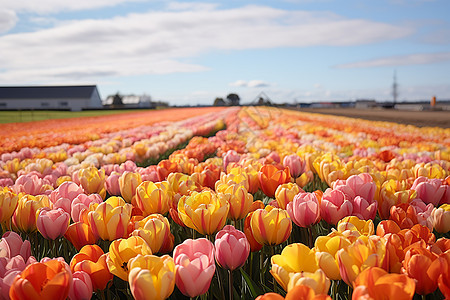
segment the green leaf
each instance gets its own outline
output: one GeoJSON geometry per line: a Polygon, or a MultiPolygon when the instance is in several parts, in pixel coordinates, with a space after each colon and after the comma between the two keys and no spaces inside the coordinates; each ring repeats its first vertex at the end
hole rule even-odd
{"type": "Polygon", "coordinates": [[[245,283],[247,286],[250,292],[253,299],[260,295],[264,294],[264,293],[260,288],[249,276],[241,267],[240,270],[242,276],[243,276],[245,283]]]}

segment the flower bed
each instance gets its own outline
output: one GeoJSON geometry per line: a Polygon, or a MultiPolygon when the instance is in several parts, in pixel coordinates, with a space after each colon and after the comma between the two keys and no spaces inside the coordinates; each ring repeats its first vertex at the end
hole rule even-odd
{"type": "Polygon", "coordinates": [[[311,114],[262,107],[183,111],[192,118],[183,119],[172,110],[164,113],[166,123],[143,113],[128,116],[135,121],[114,120],[112,115],[100,122],[70,119],[69,124],[82,124],[70,131],[61,123],[37,123],[35,130],[27,137],[19,130],[2,144],[0,183],[0,219],[3,235],[0,245],[0,296],[13,299],[91,299],[135,298],[140,299],[178,299],[198,297],[202,299],[344,299],[381,299],[392,298],[411,299],[420,295],[435,299],[450,297],[450,244],[448,237],[450,226],[450,131],[438,128],[424,128],[311,114]]]}

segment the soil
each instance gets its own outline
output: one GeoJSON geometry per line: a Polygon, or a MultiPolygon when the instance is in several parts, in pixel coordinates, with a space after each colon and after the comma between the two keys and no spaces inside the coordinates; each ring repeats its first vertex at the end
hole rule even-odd
{"type": "Polygon", "coordinates": [[[369,109],[343,108],[301,108],[300,111],[315,113],[336,115],[341,116],[371,120],[392,122],[412,125],[420,127],[433,127],[450,128],[450,111],[441,110],[437,111],[428,110],[426,111],[414,111],[390,109],[377,109],[379,108],[369,109]]]}

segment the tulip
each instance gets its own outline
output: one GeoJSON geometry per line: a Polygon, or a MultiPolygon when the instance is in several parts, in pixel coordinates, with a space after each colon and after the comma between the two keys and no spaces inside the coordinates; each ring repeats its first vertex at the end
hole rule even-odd
{"type": "Polygon", "coordinates": [[[144,255],[152,255],[151,249],[145,241],[141,237],[137,236],[132,236],[127,239],[118,239],[113,241],[110,245],[109,251],[109,255],[107,259],[107,265],[110,272],[125,281],[128,281],[129,269],[127,265],[130,259],[135,257],[139,254],[144,255]]]}
{"type": "Polygon", "coordinates": [[[135,203],[135,199],[136,189],[142,182],[141,174],[132,172],[126,171],[119,177],[119,185],[121,194],[124,200],[128,203],[136,204],[135,203]]]}
{"type": "Polygon", "coordinates": [[[233,220],[239,220],[245,218],[250,210],[253,203],[253,197],[247,190],[244,186],[237,184],[233,184],[217,195],[220,197],[224,197],[229,204],[230,208],[229,210],[228,217],[233,220]]]}
{"type": "Polygon", "coordinates": [[[417,216],[415,208],[407,203],[400,203],[400,204],[392,206],[390,210],[390,212],[389,219],[395,221],[393,222],[397,223],[400,228],[403,229],[411,228],[413,225],[418,224],[417,216]]]}
{"type": "Polygon", "coordinates": [[[433,209],[431,219],[432,217],[432,220],[433,226],[436,231],[440,233],[446,233],[450,231],[450,204],[444,204],[437,208],[433,209]]]}
{"type": "Polygon", "coordinates": [[[175,265],[173,260],[170,256],[166,255],[159,257],[152,255],[138,255],[129,261],[129,265],[130,271],[128,280],[133,297],[138,300],[143,299],[167,299],[173,292],[175,284],[175,265]]]}
{"type": "Polygon", "coordinates": [[[288,213],[284,210],[272,207],[267,205],[265,209],[259,209],[253,212],[250,223],[252,233],[255,239],[259,244],[268,245],[277,245],[282,243],[287,240],[290,235],[292,228],[292,223],[288,213]]]}
{"type": "Polygon", "coordinates": [[[250,245],[244,233],[236,229],[232,225],[227,225],[220,231],[216,234],[215,243],[215,256],[216,260],[222,268],[232,271],[240,267],[244,264],[247,259],[250,252],[250,245]]]}
{"type": "Polygon", "coordinates": [[[78,271],[73,273],[73,281],[72,286],[69,293],[69,299],[72,300],[88,300],[92,298],[93,288],[91,280],[89,276],[86,272],[80,271],[78,271]]]}
{"type": "Polygon", "coordinates": [[[303,244],[299,243],[295,243],[287,246],[283,249],[280,255],[275,255],[271,257],[271,261],[272,267],[270,272],[277,282],[282,286],[285,291],[288,291],[288,285],[290,280],[291,274],[304,272],[313,273],[318,270],[318,266],[316,262],[315,256],[315,252],[303,244]]]}
{"type": "Polygon", "coordinates": [[[374,199],[375,192],[377,187],[373,180],[371,175],[367,173],[362,173],[360,174],[351,176],[346,180],[339,182],[335,182],[333,185],[333,189],[338,189],[342,191],[348,198],[353,199],[359,196],[366,200],[367,202],[372,203],[374,199]]]}
{"type": "Polygon", "coordinates": [[[328,153],[320,157],[317,157],[313,162],[313,166],[317,174],[319,175],[320,179],[328,184],[328,186],[332,186],[332,183],[337,180],[344,179],[345,165],[341,161],[339,157],[332,153],[328,153]]]}
{"type": "Polygon", "coordinates": [[[18,275],[29,265],[36,262],[36,259],[32,256],[29,257],[28,260],[24,260],[24,259],[20,254],[11,258],[5,257],[0,257],[0,299],[5,300],[9,299],[9,292],[10,288],[13,283],[16,276],[18,275]]]}
{"type": "Polygon", "coordinates": [[[412,299],[415,292],[415,284],[414,280],[403,274],[390,274],[381,268],[375,267],[371,267],[361,272],[356,278],[354,282],[354,289],[352,299],[372,299],[376,300],[389,299],[412,299]]]}
{"type": "Polygon", "coordinates": [[[351,287],[358,274],[370,267],[381,267],[385,256],[385,244],[379,237],[373,236],[368,237],[363,235],[358,238],[355,242],[347,247],[340,250],[337,253],[339,268],[342,279],[351,287]]]}
{"type": "Polygon", "coordinates": [[[275,192],[279,185],[290,182],[289,168],[285,168],[281,166],[271,165],[273,164],[269,164],[261,167],[258,173],[258,175],[260,186],[264,194],[269,197],[274,197],[275,192]]]}
{"type": "Polygon", "coordinates": [[[430,179],[423,176],[419,176],[414,182],[411,189],[417,191],[417,197],[427,204],[431,203],[434,206],[438,206],[441,201],[446,193],[448,186],[444,185],[443,184],[442,180],[438,179],[430,179]]]}
{"type": "Polygon", "coordinates": [[[412,247],[407,250],[403,262],[402,272],[416,281],[416,288],[415,292],[421,295],[426,295],[435,291],[438,286],[438,276],[443,273],[442,267],[444,266],[443,262],[439,259],[437,255],[425,248],[419,247],[412,247]]]}
{"type": "Polygon", "coordinates": [[[9,292],[9,295],[12,300],[34,299],[52,299],[56,300],[59,299],[63,300],[67,298],[69,293],[72,280],[72,275],[70,271],[66,269],[65,264],[57,260],[50,260],[43,263],[38,262],[28,265],[23,272],[18,275],[14,280],[9,292]]]}
{"type": "Polygon", "coordinates": [[[223,168],[226,172],[227,171],[227,167],[230,163],[235,162],[239,162],[241,156],[237,152],[233,150],[228,150],[223,156],[223,168]]]}
{"type": "Polygon", "coordinates": [[[287,288],[288,293],[296,286],[303,285],[308,286],[313,289],[316,294],[327,294],[331,284],[330,280],[321,269],[317,269],[314,273],[306,272],[298,272],[289,274],[289,280],[287,288]]]}
{"type": "Polygon", "coordinates": [[[65,236],[73,245],[79,251],[83,246],[87,245],[91,245],[96,243],[98,239],[94,235],[91,228],[88,224],[81,222],[77,222],[70,225],[67,229],[65,236]]]}
{"type": "Polygon", "coordinates": [[[169,194],[169,187],[167,182],[154,183],[150,181],[143,181],[136,189],[136,204],[141,210],[145,216],[157,213],[164,215],[169,211],[169,201],[170,203],[169,194]]]}
{"type": "Polygon", "coordinates": [[[268,292],[270,293],[266,293],[263,295],[258,296],[255,300],[282,300],[286,299],[282,296],[278,294],[273,292],[268,292]]]}
{"type": "Polygon", "coordinates": [[[175,247],[173,254],[176,270],[176,284],[179,290],[185,295],[189,297],[195,297],[203,294],[208,291],[211,281],[215,271],[214,252],[214,245],[206,239],[201,238],[196,240],[188,239],[175,247]]]}
{"type": "Polygon", "coordinates": [[[245,172],[240,168],[232,168],[229,174],[221,173],[220,178],[215,184],[215,191],[218,193],[222,193],[231,186],[234,185],[238,184],[243,186],[248,191],[250,187],[248,174],[245,172]]]}
{"type": "Polygon", "coordinates": [[[38,196],[26,195],[19,199],[18,205],[12,219],[15,226],[21,231],[26,233],[30,233],[36,231],[36,217],[38,210],[44,207],[50,207],[50,205],[48,197],[43,195],[38,196]]]}
{"type": "Polygon", "coordinates": [[[351,243],[349,239],[344,236],[337,235],[339,236],[320,236],[316,238],[314,251],[315,249],[316,260],[318,265],[325,273],[327,277],[333,280],[342,280],[340,273],[337,258],[337,252],[341,249],[348,247],[351,243]]]}
{"type": "Polygon", "coordinates": [[[287,211],[292,220],[297,226],[302,227],[308,227],[318,222],[320,217],[320,209],[319,202],[315,193],[298,193],[293,199],[293,201],[287,204],[287,211]]]}
{"type": "Polygon", "coordinates": [[[378,225],[377,227],[376,234],[381,237],[384,236],[389,233],[395,233],[395,234],[401,231],[400,227],[394,221],[390,220],[382,220],[378,225]]]}
{"type": "Polygon", "coordinates": [[[27,174],[25,175],[20,175],[15,182],[13,188],[16,193],[22,193],[35,196],[43,194],[49,194],[53,188],[47,180],[41,178],[34,174],[27,174]]]}
{"type": "Polygon", "coordinates": [[[379,214],[382,219],[388,219],[391,207],[398,204],[403,203],[409,203],[411,200],[416,198],[416,191],[414,190],[408,189],[408,184],[404,181],[398,181],[393,179],[386,181],[382,184],[380,192],[380,199],[378,205],[378,210],[379,214]]]}
{"type": "Polygon", "coordinates": [[[306,166],[306,162],[305,161],[301,159],[301,157],[295,154],[291,154],[293,155],[288,155],[284,157],[283,162],[284,167],[289,167],[290,174],[292,178],[298,178],[304,171],[306,166]]]}
{"type": "Polygon", "coordinates": [[[163,216],[159,214],[150,215],[140,222],[144,224],[143,226],[136,229],[130,234],[133,236],[138,236],[142,237],[151,248],[152,253],[159,253],[164,244],[169,238],[170,232],[170,225],[168,219],[163,216]]]}
{"type": "Polygon", "coordinates": [[[312,288],[307,285],[297,285],[292,288],[286,295],[285,300],[331,300],[331,297],[325,294],[316,294],[316,292],[312,288]]]}
{"type": "Polygon", "coordinates": [[[63,236],[66,232],[68,228],[70,219],[70,215],[61,208],[51,210],[48,208],[44,208],[39,211],[36,223],[37,228],[44,238],[51,240],[54,240],[63,236]]]}
{"type": "Polygon", "coordinates": [[[104,199],[106,195],[105,182],[105,173],[103,169],[98,170],[96,167],[90,167],[79,170],[77,173],[74,173],[74,182],[80,185],[84,190],[88,194],[96,193],[100,195],[104,199]]]}
{"type": "Polygon", "coordinates": [[[70,214],[73,221],[76,222],[80,221],[80,215],[82,211],[83,210],[84,210],[88,211],[91,203],[95,203],[99,204],[103,202],[103,199],[97,194],[92,194],[88,195],[84,194],[80,194],[72,201],[70,214]]]}
{"type": "Polygon", "coordinates": [[[21,237],[16,233],[12,231],[9,231],[4,233],[0,241],[0,257],[5,257],[10,259],[18,255],[22,257],[24,261],[27,261],[31,255],[31,243],[27,240],[23,241],[21,237]]]}
{"type": "Polygon", "coordinates": [[[351,238],[352,233],[357,232],[356,237],[361,235],[370,236],[374,234],[374,225],[372,220],[362,220],[355,216],[350,216],[344,218],[338,222],[337,227],[337,231],[347,237],[351,238]]]}
{"type": "Polygon", "coordinates": [[[61,208],[65,211],[70,214],[72,201],[79,195],[84,193],[83,189],[75,183],[69,181],[61,184],[58,188],[51,192],[49,199],[53,204],[53,209],[61,208]]]}
{"type": "Polygon", "coordinates": [[[293,183],[287,183],[279,185],[275,192],[275,198],[278,204],[279,208],[286,209],[288,203],[292,202],[295,196],[300,193],[304,193],[304,192],[297,184],[293,183]]]}
{"type": "Polygon", "coordinates": [[[124,201],[122,198],[113,196],[100,204],[94,210],[89,212],[88,215],[89,224],[91,227],[95,237],[110,241],[128,236],[128,223],[131,217],[131,212],[132,206],[124,201]]]}
{"type": "Polygon", "coordinates": [[[89,275],[91,281],[92,287],[94,291],[101,290],[105,289],[109,281],[113,279],[113,276],[110,272],[107,265],[107,256],[99,246],[95,245],[86,245],[81,249],[79,253],[74,256],[73,257],[70,263],[70,267],[73,273],[80,271],[84,272],[89,275]]]}
{"type": "Polygon", "coordinates": [[[322,218],[328,223],[334,226],[338,221],[344,217],[352,215],[353,209],[353,205],[348,199],[342,191],[338,190],[333,190],[329,188],[324,192],[322,199],[320,203],[320,213],[322,218]]]}
{"type": "Polygon", "coordinates": [[[19,197],[15,194],[8,190],[1,190],[0,188],[0,223],[3,223],[10,220],[18,204],[19,197]]]}
{"type": "Polygon", "coordinates": [[[160,180],[164,180],[172,173],[181,173],[182,171],[181,167],[177,162],[173,162],[169,160],[161,160],[158,164],[157,168],[157,172],[160,180]]]}
{"type": "Polygon", "coordinates": [[[178,207],[178,212],[181,219],[185,225],[197,231],[201,234],[210,235],[222,229],[225,224],[229,209],[229,205],[224,198],[219,197],[212,191],[206,190],[199,193],[194,192],[189,196],[184,196],[179,200],[178,207]]]}

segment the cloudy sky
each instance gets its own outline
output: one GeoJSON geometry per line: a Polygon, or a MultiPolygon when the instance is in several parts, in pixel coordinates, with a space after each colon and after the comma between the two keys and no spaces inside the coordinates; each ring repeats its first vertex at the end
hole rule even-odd
{"type": "Polygon", "coordinates": [[[173,104],[211,104],[216,97],[224,97],[233,92],[240,96],[243,103],[250,103],[263,91],[275,102],[305,102],[361,99],[392,100],[391,89],[395,70],[399,87],[399,100],[428,100],[435,94],[438,99],[450,99],[450,0],[318,0],[246,1],[242,0],[183,2],[148,0],[39,0],[0,0],[0,85],[48,85],[97,84],[102,98],[114,93],[151,95],[155,100],[167,101],[173,104]]]}

